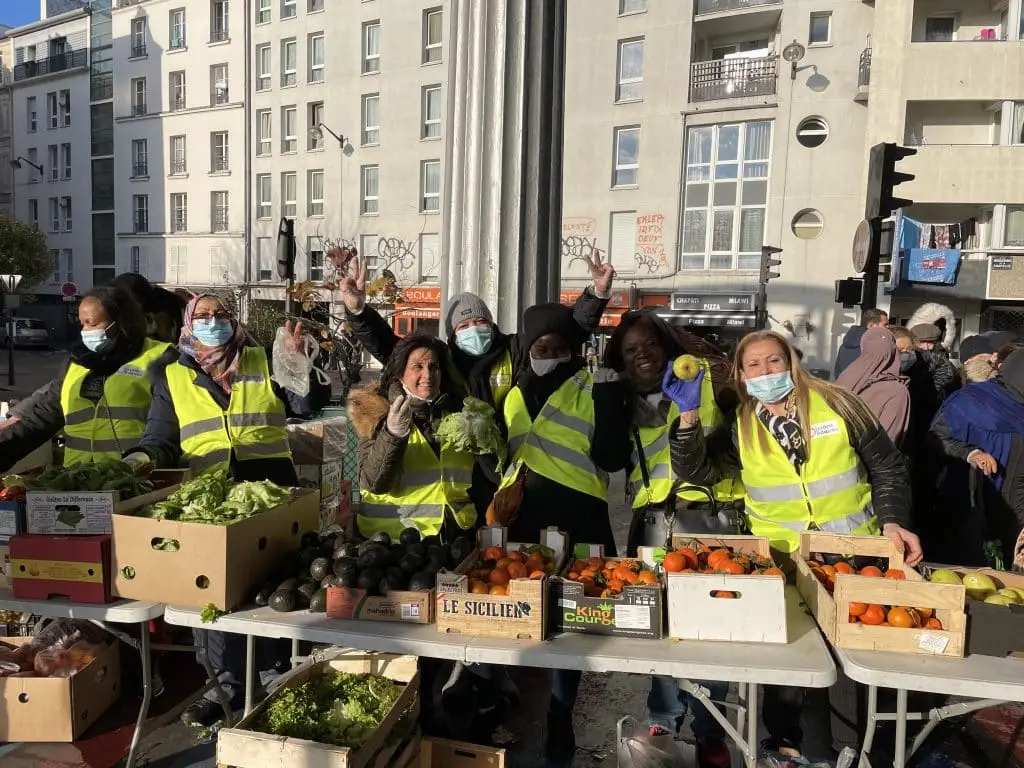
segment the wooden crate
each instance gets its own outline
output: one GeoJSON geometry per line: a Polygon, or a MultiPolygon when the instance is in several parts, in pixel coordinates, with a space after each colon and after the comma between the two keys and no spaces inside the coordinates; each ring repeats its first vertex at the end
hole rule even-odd
{"type": "Polygon", "coordinates": [[[929,583],[912,567],[905,565],[903,557],[888,538],[877,536],[854,536],[805,531],[801,536],[799,556],[795,558],[797,587],[825,635],[836,648],[871,650],[963,657],[966,633],[965,590],[962,585],[929,583]],[[815,577],[807,561],[815,553],[886,558],[890,567],[904,570],[906,580],[865,577],[851,574],[838,574],[833,594],[815,577]],[[910,629],[848,622],[850,602],[873,603],[882,605],[932,608],[944,629],[910,629]]]}
{"type": "Polygon", "coordinates": [[[410,768],[506,768],[505,749],[493,748],[469,743],[432,738],[423,738],[420,743],[418,759],[410,768]]]}
{"type": "MultiPolygon", "coordinates": [[[[669,638],[739,642],[788,643],[788,633],[784,578],[775,576],[687,573],[666,573],[669,638]],[[718,590],[736,593],[736,598],[713,597],[718,590]]],[[[673,535],[673,546],[678,548],[694,541],[712,547],[729,547],[735,551],[771,558],[769,539],[762,537],[734,535],[720,536],[699,536],[673,535]]],[[[641,548],[641,557],[649,559],[646,548],[641,548]]]]}
{"type": "Polygon", "coordinates": [[[250,730],[274,697],[274,693],[232,728],[219,730],[217,742],[217,763],[234,768],[351,768],[383,768],[398,754],[404,754],[408,738],[388,745],[394,728],[402,721],[414,722],[418,713],[419,681],[416,657],[354,651],[304,665],[290,674],[277,690],[298,686],[329,671],[379,674],[405,686],[404,690],[380,726],[361,747],[355,750],[306,740],[272,735],[250,730]]]}

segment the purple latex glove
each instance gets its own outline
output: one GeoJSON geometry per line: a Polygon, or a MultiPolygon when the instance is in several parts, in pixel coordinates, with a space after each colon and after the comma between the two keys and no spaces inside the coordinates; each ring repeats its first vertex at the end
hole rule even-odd
{"type": "Polygon", "coordinates": [[[663,393],[677,405],[681,413],[697,410],[700,405],[702,384],[706,371],[702,366],[697,376],[693,381],[683,381],[675,376],[671,362],[663,379],[662,388],[663,393]]]}

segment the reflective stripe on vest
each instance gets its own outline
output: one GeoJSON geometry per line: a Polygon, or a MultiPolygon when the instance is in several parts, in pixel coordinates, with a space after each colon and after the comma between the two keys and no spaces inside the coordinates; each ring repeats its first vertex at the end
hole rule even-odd
{"type": "Polygon", "coordinates": [[[77,363],[71,363],[65,376],[61,390],[61,405],[64,415],[65,450],[64,457],[65,466],[102,459],[119,459],[124,453],[137,447],[144,433],[152,396],[149,368],[171,348],[170,344],[146,339],[139,355],[106,378],[101,399],[95,403],[81,396],[81,388],[90,371],[77,363]]]}
{"type": "Polygon", "coordinates": [[[564,383],[548,399],[535,420],[531,420],[520,389],[515,386],[505,398],[504,415],[508,430],[509,455],[512,462],[525,464],[531,470],[552,481],[603,500],[607,499],[608,475],[596,466],[590,456],[594,434],[594,403],[592,393],[593,378],[587,371],[580,371],[564,383]]]}
{"type": "Polygon", "coordinates": [[[395,539],[406,528],[415,526],[424,536],[440,533],[446,509],[450,509],[459,527],[469,530],[476,521],[476,510],[468,495],[472,480],[474,458],[471,454],[442,449],[440,459],[415,424],[411,429],[402,460],[402,469],[394,487],[389,492],[376,494],[362,490],[357,518],[357,527],[362,535],[368,537],[383,530],[395,539]]]}
{"type": "Polygon", "coordinates": [[[182,454],[192,470],[198,473],[229,468],[232,450],[239,461],[255,459],[281,458],[292,460],[285,426],[286,420],[284,405],[274,392],[271,383],[269,364],[265,350],[257,347],[245,347],[242,351],[237,372],[232,385],[228,408],[224,411],[208,392],[196,384],[197,372],[177,362],[167,367],[168,387],[178,419],[182,454]]]}
{"type": "Polygon", "coordinates": [[[750,436],[744,437],[744,429],[738,428],[742,477],[746,491],[746,511],[752,534],[770,538],[772,547],[790,553],[798,548],[800,531],[815,529],[834,533],[873,535],[880,531],[871,506],[871,487],[860,459],[850,443],[847,425],[819,394],[812,391],[810,397],[811,438],[807,459],[798,475],[782,449],[753,412],[747,414],[750,436]]]}
{"type": "Polygon", "coordinates": [[[497,412],[501,414],[504,401],[512,387],[513,377],[512,361],[510,351],[506,350],[490,370],[490,386],[494,405],[497,412]]]}

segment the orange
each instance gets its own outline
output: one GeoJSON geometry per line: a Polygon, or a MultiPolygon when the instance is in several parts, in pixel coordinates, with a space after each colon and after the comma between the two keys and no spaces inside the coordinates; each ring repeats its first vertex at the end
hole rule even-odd
{"type": "MultiPolygon", "coordinates": [[[[538,553],[534,553],[527,559],[526,563],[527,569],[531,572],[544,569],[545,565],[544,558],[538,553]]],[[[586,568],[586,563],[583,561],[578,560],[573,563],[572,568],[573,571],[580,572],[586,568]]]]}
{"type": "Polygon", "coordinates": [[[508,594],[507,587],[508,586],[496,584],[490,587],[489,594],[494,595],[500,595],[505,596],[508,594]]]}
{"type": "Polygon", "coordinates": [[[820,569],[825,576],[829,581],[834,581],[837,572],[834,566],[828,565],[822,565],[820,569]]]}
{"type": "Polygon", "coordinates": [[[924,623],[924,628],[929,629],[933,629],[940,630],[944,629],[941,623],[937,618],[927,618],[924,623]]]}
{"type": "Polygon", "coordinates": [[[687,561],[685,557],[680,552],[672,552],[666,554],[663,561],[663,566],[667,572],[680,572],[686,567],[687,561]]]}
{"type": "Polygon", "coordinates": [[[587,567],[592,570],[597,571],[602,570],[605,566],[605,562],[603,558],[597,557],[590,557],[587,562],[587,567]]]}
{"type": "Polygon", "coordinates": [[[507,570],[510,579],[516,579],[525,578],[529,575],[526,567],[522,562],[514,561],[509,564],[507,570]]]}
{"type": "Polygon", "coordinates": [[[613,590],[616,592],[620,592],[626,584],[622,580],[615,578],[608,580],[607,584],[608,588],[613,590]]]}
{"type": "Polygon", "coordinates": [[[504,553],[501,547],[494,546],[486,549],[483,556],[483,560],[498,560],[504,556],[504,553]]]}
{"type": "Polygon", "coordinates": [[[657,576],[652,572],[648,570],[641,570],[637,577],[637,583],[646,584],[658,584],[657,576]]]}
{"type": "Polygon", "coordinates": [[[890,609],[887,615],[887,621],[891,626],[903,628],[913,628],[915,624],[914,618],[908,609],[901,607],[895,607],[890,609]]]}
{"type": "Polygon", "coordinates": [[[498,560],[495,567],[500,568],[506,568],[513,561],[509,557],[505,556],[498,560]]]}
{"type": "Polygon", "coordinates": [[[717,568],[718,571],[727,573],[733,575],[740,575],[745,573],[744,567],[738,562],[734,560],[725,560],[727,561],[720,562],[717,568]]]}
{"type": "Polygon", "coordinates": [[[859,575],[863,576],[872,577],[882,577],[882,572],[878,567],[871,565],[866,566],[860,570],[859,575]]]}
{"type": "Polygon", "coordinates": [[[885,572],[885,578],[889,579],[900,580],[905,580],[906,576],[903,570],[899,569],[891,568],[885,572]]]}
{"type": "Polygon", "coordinates": [[[775,576],[784,577],[783,571],[777,567],[771,567],[761,571],[762,575],[771,576],[775,576]]]}
{"type": "Polygon", "coordinates": [[[488,594],[489,590],[489,586],[485,582],[478,580],[474,580],[471,584],[470,592],[474,594],[488,594]]]}
{"type": "Polygon", "coordinates": [[[718,598],[733,599],[737,597],[736,593],[732,591],[722,590],[717,590],[712,593],[712,597],[718,598]]]}
{"type": "Polygon", "coordinates": [[[502,568],[497,568],[493,571],[492,571],[489,577],[490,582],[495,585],[505,585],[510,581],[509,570],[502,568]]]}
{"type": "Polygon", "coordinates": [[[679,548],[674,554],[680,555],[684,559],[686,563],[685,567],[696,569],[699,563],[697,554],[691,548],[679,548]]]}
{"type": "Polygon", "coordinates": [[[729,551],[725,549],[717,549],[710,553],[707,559],[707,563],[711,568],[716,568],[719,562],[726,560],[730,560],[731,558],[729,551]]]}
{"type": "MultiPolygon", "coordinates": [[[[539,570],[534,570],[529,573],[529,579],[540,579],[547,575],[545,571],[537,569],[539,570]]],[[[580,580],[577,573],[577,579],[573,580],[580,580]]]]}
{"type": "Polygon", "coordinates": [[[868,607],[867,603],[855,602],[851,602],[849,605],[849,613],[851,616],[858,617],[862,615],[867,611],[868,607]]]}
{"type": "Polygon", "coordinates": [[[854,574],[855,572],[854,568],[848,563],[844,561],[839,561],[834,564],[834,569],[837,574],[854,574]]]}
{"type": "Polygon", "coordinates": [[[882,606],[875,604],[869,604],[865,612],[859,618],[862,623],[870,625],[881,625],[886,619],[886,614],[882,606]]]}
{"type": "Polygon", "coordinates": [[[932,617],[934,612],[932,608],[925,608],[915,607],[915,609],[922,618],[923,619],[927,619],[932,617]]]}
{"type": "Polygon", "coordinates": [[[510,561],[522,563],[526,562],[526,557],[522,553],[518,551],[513,551],[515,552],[510,552],[507,556],[510,561]]]}

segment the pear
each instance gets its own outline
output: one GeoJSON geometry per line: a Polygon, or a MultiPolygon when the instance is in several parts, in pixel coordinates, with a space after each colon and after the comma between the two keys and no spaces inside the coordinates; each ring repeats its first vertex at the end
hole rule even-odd
{"type": "Polygon", "coordinates": [[[673,373],[679,380],[689,382],[695,380],[698,375],[700,370],[700,366],[696,357],[686,354],[676,358],[673,365],[673,373]]]}
{"type": "Polygon", "coordinates": [[[1024,602],[1024,588],[1018,587],[1006,587],[1005,589],[1013,591],[1017,595],[1019,602],[1024,602]]]}
{"type": "Polygon", "coordinates": [[[970,598],[977,600],[984,600],[995,593],[998,588],[998,586],[992,578],[983,573],[969,572],[963,576],[963,583],[970,598]]]}
{"type": "Polygon", "coordinates": [[[955,571],[948,569],[940,569],[933,572],[932,573],[929,580],[936,583],[943,583],[958,584],[962,583],[960,575],[955,571]]]}
{"type": "Polygon", "coordinates": [[[1004,588],[997,591],[995,595],[1000,595],[1008,598],[1014,603],[1018,603],[1022,602],[1021,597],[1017,590],[1012,588],[1004,588]]]}
{"type": "Polygon", "coordinates": [[[1015,601],[1012,600],[1004,595],[996,593],[990,595],[984,599],[984,603],[1008,606],[1015,604],[1015,601]]]}

